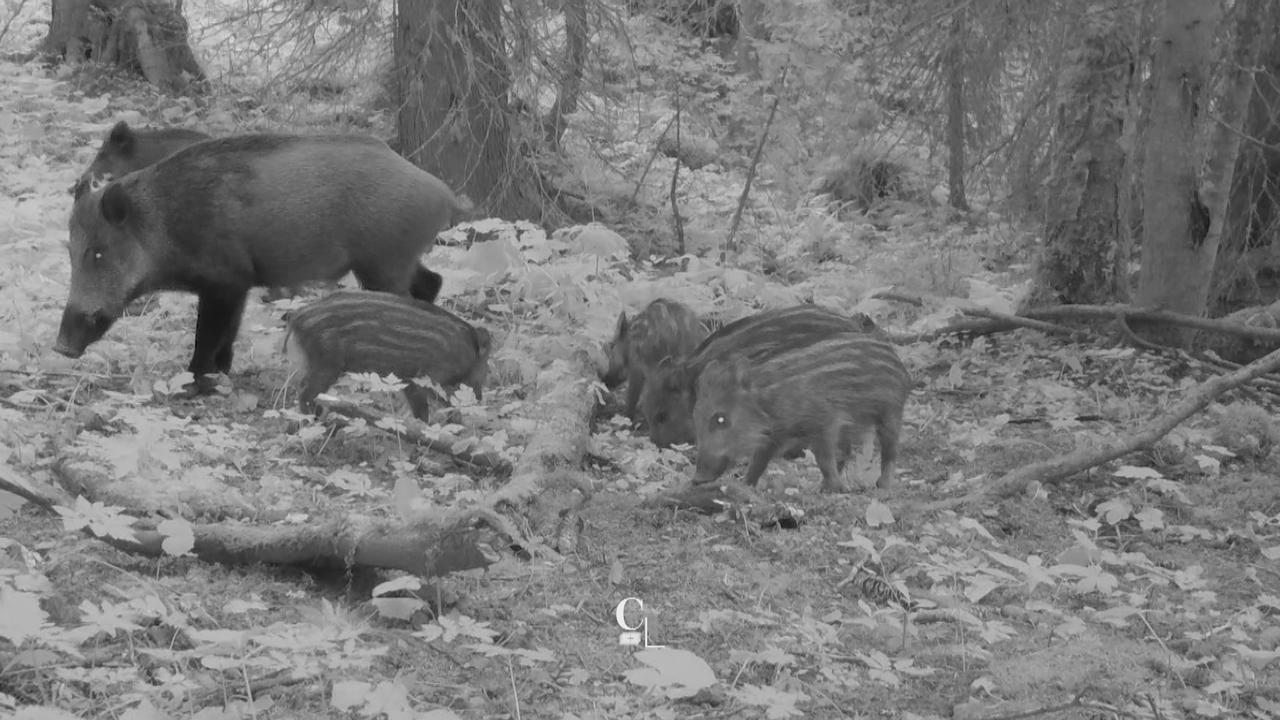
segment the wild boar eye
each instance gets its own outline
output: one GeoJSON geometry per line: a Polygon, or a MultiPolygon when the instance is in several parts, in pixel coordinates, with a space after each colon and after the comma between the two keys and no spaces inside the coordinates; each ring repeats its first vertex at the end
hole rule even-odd
{"type": "Polygon", "coordinates": [[[728,428],[730,424],[728,417],[722,413],[717,413],[711,417],[711,425],[713,430],[724,430],[728,428]]]}

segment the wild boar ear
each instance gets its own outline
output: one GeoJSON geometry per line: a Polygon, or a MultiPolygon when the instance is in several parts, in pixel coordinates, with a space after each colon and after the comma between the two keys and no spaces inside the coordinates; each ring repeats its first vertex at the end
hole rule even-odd
{"type": "Polygon", "coordinates": [[[615,333],[615,337],[620,339],[626,336],[629,323],[626,313],[624,311],[620,313],[616,326],[615,333]]]}
{"type": "Polygon", "coordinates": [[[109,134],[107,143],[118,148],[127,154],[131,152],[134,145],[135,137],[126,121],[122,120],[115,124],[109,134]]]}
{"type": "Polygon", "coordinates": [[[132,202],[124,188],[118,183],[113,182],[109,184],[103,192],[100,202],[100,208],[103,218],[109,223],[117,225],[123,222],[132,212],[132,202]]]}

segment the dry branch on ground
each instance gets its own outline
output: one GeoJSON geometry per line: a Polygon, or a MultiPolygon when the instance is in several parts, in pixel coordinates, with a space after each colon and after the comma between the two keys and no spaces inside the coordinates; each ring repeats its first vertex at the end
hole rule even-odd
{"type": "MultiPolygon", "coordinates": [[[[195,544],[191,552],[203,561],[230,565],[267,564],[291,565],[311,570],[371,568],[399,569],[427,576],[484,566],[492,562],[492,554],[487,548],[510,541],[495,538],[491,528],[475,522],[478,515],[474,513],[443,521],[420,520],[406,524],[383,521],[361,521],[351,518],[304,526],[230,522],[192,524],[195,544]]],[[[100,503],[106,494],[119,501],[119,485],[90,463],[62,461],[54,469],[64,489],[100,503]]],[[[98,538],[119,549],[148,557],[163,557],[165,536],[141,520],[134,527],[134,541],[104,537],[98,538]]]]}
{"type": "MultiPolygon", "coordinates": [[[[575,512],[591,497],[591,487],[580,474],[596,403],[595,366],[587,352],[578,351],[568,360],[552,361],[542,370],[526,410],[540,424],[513,470],[511,480],[491,496],[488,508],[459,511],[448,517],[418,517],[403,523],[350,517],[307,526],[277,525],[283,518],[264,510],[249,496],[223,484],[183,483],[181,487],[157,487],[172,484],[116,477],[92,458],[69,455],[56,465],[56,477],[67,492],[97,502],[124,506],[137,515],[157,511],[208,517],[241,517],[252,507],[259,523],[209,523],[192,525],[195,541],[192,553],[204,561],[228,564],[284,564],[315,570],[374,568],[398,569],[426,576],[485,566],[495,559],[500,548],[518,546],[530,549],[542,546],[540,538],[554,532],[558,519],[575,512]]],[[[399,424],[394,432],[474,465],[497,470],[508,466],[496,453],[476,451],[458,439],[437,437],[407,424],[399,424]]],[[[162,557],[165,536],[146,524],[137,524],[134,541],[102,538],[119,549],[151,557],[162,557]]],[[[342,415],[366,420],[376,428],[386,419],[350,404],[329,402],[324,406],[342,415]]]]}
{"type": "Polygon", "coordinates": [[[524,529],[525,547],[530,549],[543,545],[537,538],[553,533],[561,516],[578,511],[591,497],[592,489],[581,473],[582,460],[586,453],[590,436],[590,425],[598,400],[595,390],[597,369],[587,350],[580,348],[572,352],[569,360],[557,360],[542,370],[535,384],[535,411],[540,427],[530,439],[521,458],[516,462],[510,481],[490,499],[490,508],[511,518],[524,529]]]}
{"type": "Polygon", "coordinates": [[[1151,447],[1174,428],[1228,391],[1242,386],[1266,374],[1280,369],[1280,349],[1230,374],[1211,378],[1168,409],[1132,432],[1099,446],[1083,448],[1014,470],[973,494],[960,498],[934,503],[925,510],[941,510],[993,497],[1006,497],[1025,492],[1033,483],[1050,484],[1062,481],[1074,475],[1138,450],[1151,447]]]}
{"type": "MultiPolygon", "coordinates": [[[[989,310],[969,301],[955,298],[928,298],[932,304],[951,304],[970,318],[959,319],[941,328],[925,332],[892,335],[893,342],[900,344],[932,340],[941,337],[958,334],[985,335],[1021,328],[1035,329],[1047,333],[1069,335],[1079,338],[1090,336],[1084,331],[1057,323],[1066,320],[1095,320],[1129,322],[1160,323],[1189,328],[1210,334],[1224,335],[1266,343],[1280,343],[1280,329],[1271,329],[1280,310],[1269,308],[1253,309],[1248,313],[1235,313],[1228,319],[1208,319],[1155,309],[1141,308],[1129,305],[1067,305],[1029,309],[1015,315],[989,310]],[[1246,318],[1257,324],[1245,324],[1240,321],[1246,318]]],[[[890,290],[877,293],[873,297],[922,306],[926,299],[919,295],[890,290]]]]}

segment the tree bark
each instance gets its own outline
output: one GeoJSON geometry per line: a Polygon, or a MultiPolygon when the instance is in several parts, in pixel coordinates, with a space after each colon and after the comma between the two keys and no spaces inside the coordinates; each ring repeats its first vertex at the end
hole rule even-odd
{"type": "Polygon", "coordinates": [[[537,221],[543,214],[529,183],[539,176],[514,145],[512,113],[508,99],[511,86],[500,0],[398,0],[394,50],[400,102],[398,114],[399,150],[407,158],[440,177],[494,215],[511,218],[520,217],[537,221]]]}
{"type": "Polygon", "coordinates": [[[88,34],[86,28],[89,18],[89,0],[52,0],[50,28],[44,42],[44,52],[48,55],[62,58],[68,62],[80,62],[88,59],[88,49],[82,38],[88,34]]]}
{"type": "MultiPolygon", "coordinates": [[[[1197,182],[1196,132],[1209,105],[1207,76],[1218,4],[1192,0],[1166,0],[1156,56],[1153,65],[1153,94],[1149,129],[1143,163],[1143,237],[1142,270],[1137,297],[1138,304],[1193,315],[1204,315],[1216,249],[1207,246],[1208,218],[1197,182]]],[[[1134,329],[1153,342],[1182,347],[1191,339],[1188,333],[1177,329],[1148,326],[1134,329]]]]}
{"type": "Polygon", "coordinates": [[[587,44],[589,30],[587,13],[586,0],[564,0],[565,34],[566,49],[564,62],[560,70],[560,87],[555,101],[544,125],[546,139],[551,147],[558,150],[560,140],[566,128],[566,116],[576,111],[581,90],[581,84],[586,62],[587,44]]]}
{"type": "Polygon", "coordinates": [[[206,78],[189,45],[186,22],[177,10],[165,0],[52,0],[50,30],[44,42],[45,54],[61,58],[71,64],[92,60],[115,65],[140,75],[166,92],[184,92],[190,89],[192,80],[202,81],[206,78]]]}
{"type": "Polygon", "coordinates": [[[1242,124],[1253,86],[1254,71],[1260,54],[1263,38],[1261,27],[1270,27],[1266,20],[1275,13],[1272,0],[1242,0],[1234,5],[1233,39],[1227,57],[1226,81],[1214,106],[1218,112],[1206,146],[1205,171],[1201,186],[1201,196],[1209,215],[1209,224],[1204,243],[1204,253],[1216,260],[1227,221],[1227,213],[1234,173],[1240,152],[1242,124]]]}
{"type": "Polygon", "coordinates": [[[1122,143],[1131,63],[1123,30],[1118,23],[1089,23],[1095,34],[1085,37],[1065,73],[1056,109],[1058,143],[1054,155],[1046,202],[1045,248],[1038,262],[1034,285],[1023,304],[1023,308],[1063,303],[1106,303],[1126,295],[1120,204],[1124,186],[1126,156],[1122,143]]]}
{"type": "Polygon", "coordinates": [[[951,207],[963,211],[969,210],[964,186],[966,129],[967,121],[964,94],[965,62],[964,58],[965,22],[966,7],[962,5],[953,14],[948,48],[946,93],[947,97],[948,189],[948,202],[951,207]]]}
{"type": "Polygon", "coordinates": [[[1280,262],[1274,255],[1271,247],[1280,231],[1280,213],[1276,210],[1280,199],[1280,128],[1274,109],[1280,106],[1280,13],[1272,3],[1252,28],[1241,27],[1248,18],[1242,9],[1250,5],[1242,3],[1236,7],[1242,14],[1236,24],[1238,36],[1253,31],[1259,40],[1269,43],[1260,55],[1258,71],[1248,75],[1250,97],[1243,121],[1242,134],[1230,183],[1230,191],[1223,214],[1223,228],[1210,298],[1215,315],[1226,314],[1241,307],[1270,302],[1280,295],[1280,262]]]}

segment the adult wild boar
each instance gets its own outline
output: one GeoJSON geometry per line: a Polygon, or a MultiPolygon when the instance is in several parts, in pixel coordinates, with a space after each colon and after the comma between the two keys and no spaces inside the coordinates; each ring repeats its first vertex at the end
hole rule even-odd
{"type": "Polygon", "coordinates": [[[334,280],[351,270],[363,287],[433,302],[443,281],[419,263],[419,256],[433,245],[437,233],[470,209],[442,181],[405,160],[378,139],[360,136],[245,135],[200,142],[177,152],[154,165],[118,179],[76,201],[70,220],[71,287],[54,350],[74,358],[105,334],[131,300],[161,290],[195,292],[198,302],[194,349],[188,370],[196,376],[228,371],[248,289],[255,286],[291,286],[311,280],[334,280]]]}
{"type": "Polygon", "coordinates": [[[91,164],[73,186],[72,193],[76,199],[89,190],[94,180],[99,178],[114,179],[152,165],[179,150],[210,138],[208,134],[185,128],[133,129],[123,120],[114,125],[104,140],[91,164]]]}

